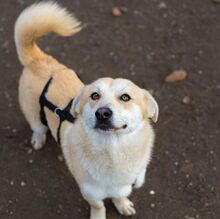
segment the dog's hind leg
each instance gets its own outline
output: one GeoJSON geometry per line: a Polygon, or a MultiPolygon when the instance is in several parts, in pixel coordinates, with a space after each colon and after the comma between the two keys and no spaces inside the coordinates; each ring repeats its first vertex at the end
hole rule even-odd
{"type": "Polygon", "coordinates": [[[47,127],[42,124],[40,124],[40,120],[38,124],[37,123],[33,125],[32,124],[33,135],[32,133],[31,143],[34,149],[37,150],[41,149],[45,143],[46,141],[46,134],[48,129],[47,128],[47,127]]]}
{"type": "MultiPolygon", "coordinates": [[[[32,81],[36,81],[35,77],[34,80],[32,79],[32,75],[29,73],[27,74],[22,74],[19,85],[19,102],[23,113],[31,128],[33,132],[32,138],[31,142],[35,150],[38,150],[42,148],[46,140],[46,134],[48,129],[45,125],[44,126],[40,120],[40,109],[39,98],[39,94],[36,93],[36,88],[34,90],[34,84],[32,81]]],[[[43,89],[39,88],[39,91],[43,89]]]]}
{"type": "Polygon", "coordinates": [[[39,112],[35,110],[37,109],[35,108],[31,110],[30,111],[30,106],[23,106],[22,109],[23,112],[33,132],[31,140],[31,143],[34,149],[37,150],[41,149],[45,143],[46,141],[46,136],[48,128],[44,125],[41,122],[39,116],[39,112]]]}
{"type": "Polygon", "coordinates": [[[37,150],[41,149],[45,143],[46,141],[46,136],[48,128],[44,125],[42,124],[40,120],[38,107],[34,107],[33,109],[30,109],[30,105],[29,107],[27,104],[22,106],[22,110],[33,132],[31,140],[31,143],[34,149],[37,150]]]}

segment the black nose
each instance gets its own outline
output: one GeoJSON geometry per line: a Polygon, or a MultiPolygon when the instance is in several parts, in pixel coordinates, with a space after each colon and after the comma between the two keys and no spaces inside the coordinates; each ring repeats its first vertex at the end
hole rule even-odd
{"type": "Polygon", "coordinates": [[[112,112],[109,108],[105,107],[100,107],[102,108],[97,109],[96,114],[95,112],[96,118],[100,121],[104,121],[110,119],[112,116],[112,112]]]}

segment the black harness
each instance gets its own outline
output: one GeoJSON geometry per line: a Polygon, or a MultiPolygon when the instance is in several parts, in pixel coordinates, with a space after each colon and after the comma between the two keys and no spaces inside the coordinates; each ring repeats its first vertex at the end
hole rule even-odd
{"type": "Polygon", "coordinates": [[[53,78],[50,78],[44,88],[41,94],[39,99],[40,105],[40,117],[41,121],[44,125],[48,127],[48,124],[45,113],[44,108],[45,107],[49,109],[51,111],[58,117],[59,117],[59,125],[57,131],[57,141],[59,145],[61,140],[60,137],[60,132],[61,126],[63,121],[68,121],[71,123],[75,123],[73,122],[77,119],[71,115],[69,111],[71,107],[73,100],[73,99],[71,100],[65,108],[61,110],[60,108],[54,105],[54,104],[47,100],[46,96],[45,96],[48,90],[50,84],[53,78]]]}

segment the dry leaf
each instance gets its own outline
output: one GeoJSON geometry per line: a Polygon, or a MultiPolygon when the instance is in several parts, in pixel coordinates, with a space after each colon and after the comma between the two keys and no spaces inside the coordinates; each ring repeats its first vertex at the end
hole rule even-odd
{"type": "Polygon", "coordinates": [[[174,82],[183,80],[187,77],[187,73],[185,71],[181,70],[177,70],[173,72],[167,76],[166,75],[165,82],[169,83],[173,83],[174,82]]]}
{"type": "Polygon", "coordinates": [[[118,17],[122,15],[122,12],[120,8],[119,7],[115,7],[112,9],[112,13],[114,17],[115,16],[118,17]]]}

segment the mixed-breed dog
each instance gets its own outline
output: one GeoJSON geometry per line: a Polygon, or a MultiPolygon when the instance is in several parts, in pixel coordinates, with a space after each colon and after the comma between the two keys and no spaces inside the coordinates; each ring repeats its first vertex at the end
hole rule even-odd
{"type": "Polygon", "coordinates": [[[86,85],[80,80],[74,71],[61,64],[57,60],[43,52],[36,44],[35,40],[48,32],[54,32],[62,36],[74,35],[81,30],[81,23],[65,9],[53,2],[40,2],[29,7],[22,12],[15,23],[15,41],[19,59],[24,68],[19,83],[19,102],[23,113],[33,132],[32,143],[34,149],[38,150],[42,148],[45,142],[48,129],[61,147],[67,166],[74,177],[84,198],[91,206],[90,219],[106,219],[106,213],[103,200],[110,197],[118,211],[123,215],[129,216],[136,213],[132,202],[128,198],[133,188],[138,188],[142,186],[145,180],[146,169],[149,163],[154,142],[154,132],[150,123],[151,118],[155,123],[158,118],[158,104],[148,91],[139,87],[128,80],[119,78],[115,79],[108,77],[99,79],[90,84],[86,85]]]}

